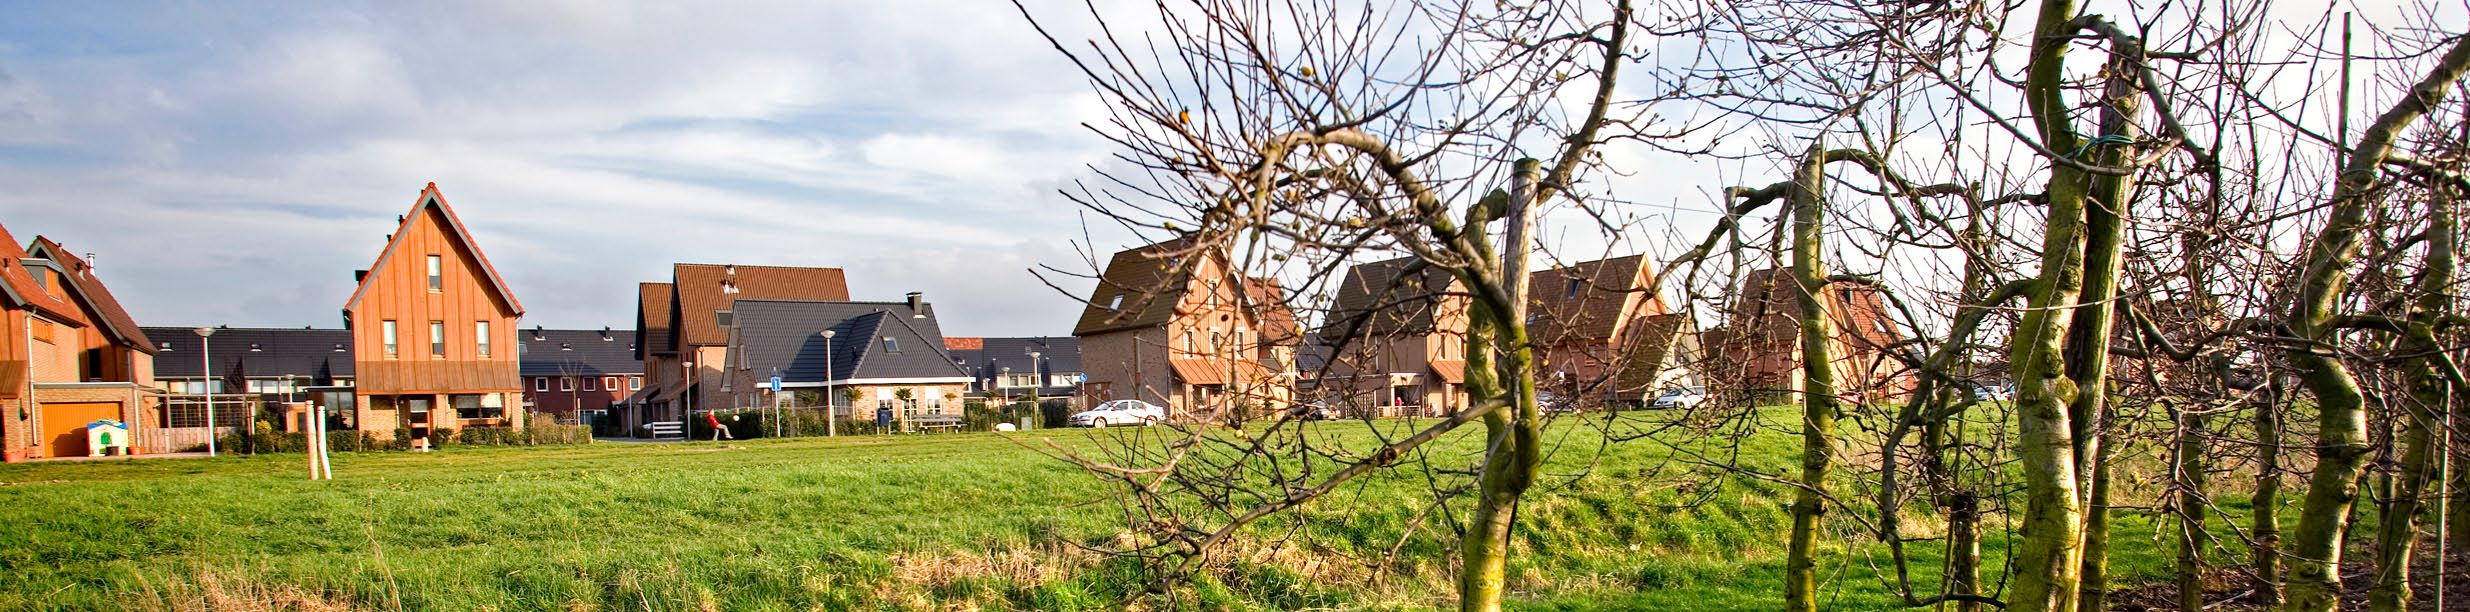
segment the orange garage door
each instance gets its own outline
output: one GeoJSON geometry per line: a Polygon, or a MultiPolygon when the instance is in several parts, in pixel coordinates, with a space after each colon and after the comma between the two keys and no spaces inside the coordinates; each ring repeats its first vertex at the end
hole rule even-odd
{"type": "Polygon", "coordinates": [[[41,426],[43,439],[48,441],[48,457],[86,456],[88,452],[85,425],[96,420],[120,418],[120,404],[116,402],[97,402],[93,403],[46,403],[42,405],[41,426]]]}

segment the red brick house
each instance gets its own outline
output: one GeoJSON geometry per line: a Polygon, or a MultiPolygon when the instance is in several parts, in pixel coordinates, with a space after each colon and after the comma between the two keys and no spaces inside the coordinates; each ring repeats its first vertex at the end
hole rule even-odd
{"type": "Polygon", "coordinates": [[[522,427],[522,384],[514,339],[523,308],[432,182],[423,189],[371,266],[357,273],[358,287],[344,305],[345,328],[352,330],[358,396],[356,421],[361,429],[387,435],[401,428],[417,439],[436,431],[481,426],[522,427]]]}
{"type": "Polygon", "coordinates": [[[1605,401],[1643,402],[1666,388],[1699,384],[1694,370],[1701,352],[1695,321],[1685,314],[1673,312],[1655,289],[1655,272],[1644,254],[1579,263],[1536,272],[1530,276],[1530,337],[1541,349],[1538,371],[1539,385],[1574,398],[1605,401]]]}
{"type": "Polygon", "coordinates": [[[550,330],[539,328],[519,331],[520,369],[524,381],[523,404],[528,411],[549,415],[563,423],[595,422],[609,413],[611,409],[645,387],[642,362],[637,356],[635,334],[618,332],[606,327],[598,330],[550,330]]]}
{"type": "Polygon", "coordinates": [[[1245,277],[1231,267],[1224,252],[1185,237],[1115,253],[1095,288],[1073,333],[1081,342],[1084,401],[1091,404],[1114,399],[1138,399],[1167,407],[1171,419],[1206,421],[1241,420],[1286,407],[1294,400],[1294,354],[1301,337],[1293,314],[1285,303],[1282,288],[1272,279],[1245,277]]]}
{"type": "Polygon", "coordinates": [[[1315,399],[1358,413],[1386,416],[1422,415],[1436,416],[1464,408],[1465,335],[1470,299],[1457,279],[1443,269],[1420,265],[1415,257],[1354,265],[1343,279],[1317,340],[1330,351],[1327,362],[1319,368],[1313,389],[1315,399]]]}
{"type": "Polygon", "coordinates": [[[84,425],[105,418],[127,423],[133,452],[162,451],[161,444],[148,449],[147,438],[159,437],[161,394],[153,378],[153,345],[103,284],[91,263],[47,238],[38,238],[29,249],[21,249],[4,228],[0,232],[0,328],[0,386],[0,458],[11,462],[37,458],[89,455],[84,425]]]}
{"type": "MultiPolygon", "coordinates": [[[[1799,323],[1798,286],[1787,269],[1770,268],[1745,275],[1737,298],[1729,308],[1727,325],[1709,333],[1709,343],[1716,347],[1708,370],[1712,391],[1720,395],[1760,403],[1793,402],[1803,385],[1799,323]]],[[[1833,319],[1837,338],[1832,350],[1841,391],[1849,397],[1877,400],[1901,398],[1912,390],[1916,382],[1912,372],[1888,352],[1903,336],[1890,317],[1882,293],[1874,287],[1835,282],[1820,299],[1833,319]]]]}
{"type": "Polygon", "coordinates": [[[627,398],[619,414],[620,425],[630,431],[646,422],[683,420],[687,410],[726,406],[729,400],[720,388],[727,372],[723,369],[737,299],[825,301],[849,301],[845,272],[839,268],[793,267],[675,263],[670,282],[639,284],[637,343],[645,382],[642,390],[627,398]]]}

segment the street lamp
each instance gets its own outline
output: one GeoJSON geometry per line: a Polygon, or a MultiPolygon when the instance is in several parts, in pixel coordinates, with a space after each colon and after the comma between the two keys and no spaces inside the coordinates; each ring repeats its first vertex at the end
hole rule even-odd
{"type": "Polygon", "coordinates": [[[208,443],[210,457],[218,456],[216,441],[216,426],[213,399],[213,381],[210,356],[211,352],[210,336],[217,330],[210,326],[195,328],[194,332],[201,337],[201,379],[205,388],[204,393],[209,438],[208,443]]]}
{"type": "Polygon", "coordinates": [[[835,330],[827,329],[820,332],[826,343],[826,369],[824,385],[827,429],[827,437],[836,437],[837,414],[833,405],[834,399],[831,381],[835,373],[832,362],[833,355],[832,346],[832,340],[836,334],[835,330]]]}
{"type": "Polygon", "coordinates": [[[1042,352],[1033,351],[1028,354],[1032,357],[1031,370],[1032,378],[1030,388],[1030,411],[1033,422],[1041,419],[1043,413],[1040,393],[1044,380],[1040,363],[1042,352]]]}

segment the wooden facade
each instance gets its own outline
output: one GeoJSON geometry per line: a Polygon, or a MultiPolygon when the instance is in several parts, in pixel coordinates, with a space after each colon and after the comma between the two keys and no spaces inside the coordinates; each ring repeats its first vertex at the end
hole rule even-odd
{"type": "Polygon", "coordinates": [[[359,273],[359,286],[344,308],[346,326],[352,333],[358,394],[356,419],[362,429],[384,434],[400,429],[418,438],[432,431],[481,426],[522,427],[520,359],[516,330],[523,310],[433,183],[424,188],[371,267],[359,273]]]}
{"type": "MultiPolygon", "coordinates": [[[[31,250],[21,249],[4,229],[0,229],[0,305],[0,336],[0,404],[0,459],[15,461],[38,458],[87,455],[84,425],[103,418],[126,422],[133,435],[159,426],[160,392],[153,388],[153,347],[96,276],[91,263],[46,238],[38,238],[31,250]]],[[[137,445],[133,452],[150,450],[137,445]]]]}
{"type": "Polygon", "coordinates": [[[1229,267],[1223,252],[1182,238],[1116,253],[1093,293],[1074,334],[1081,340],[1084,402],[1088,405],[1115,399],[1139,399],[1168,408],[1170,420],[1235,423],[1287,408],[1294,400],[1296,347],[1302,341],[1293,315],[1283,300],[1283,290],[1271,279],[1245,277],[1229,267]]]}

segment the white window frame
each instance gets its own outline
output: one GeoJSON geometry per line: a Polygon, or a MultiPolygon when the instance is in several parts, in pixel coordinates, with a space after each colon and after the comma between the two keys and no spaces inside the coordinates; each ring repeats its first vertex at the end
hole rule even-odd
{"type": "Polygon", "coordinates": [[[573,392],[575,385],[574,377],[570,376],[560,376],[560,390],[564,392],[573,392]]]}
{"type": "Polygon", "coordinates": [[[535,377],[534,388],[535,392],[548,392],[548,377],[535,377]]]}
{"type": "Polygon", "coordinates": [[[383,357],[390,359],[399,357],[399,323],[395,320],[383,320],[381,326],[383,357]]]}
{"type": "Polygon", "coordinates": [[[431,320],[430,325],[430,337],[431,343],[430,354],[431,358],[443,358],[447,355],[445,349],[446,329],[445,322],[441,320],[431,320]]]}
{"type": "Polygon", "coordinates": [[[426,255],[426,266],[428,290],[432,292],[442,292],[442,256],[435,254],[426,255]]]}
{"type": "Polygon", "coordinates": [[[475,337],[477,345],[477,356],[484,359],[492,357],[490,331],[490,321],[475,321],[475,337]]]}

